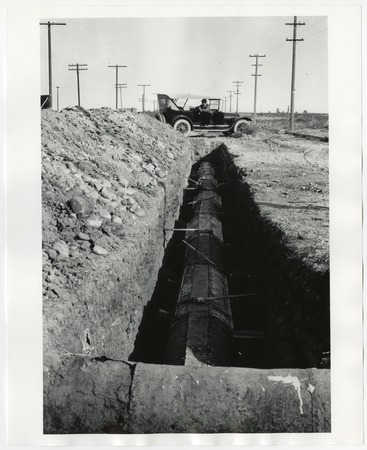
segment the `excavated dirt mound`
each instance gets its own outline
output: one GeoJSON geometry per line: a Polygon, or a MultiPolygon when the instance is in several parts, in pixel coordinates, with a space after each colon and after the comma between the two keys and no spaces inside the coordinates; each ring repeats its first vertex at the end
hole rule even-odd
{"type": "Polygon", "coordinates": [[[58,363],[59,356],[68,354],[105,355],[111,358],[127,358],[132,350],[143,307],[149,299],[147,293],[153,290],[158,269],[156,265],[161,256],[173,225],[173,218],[180,203],[182,192],[179,174],[185,174],[192,164],[189,142],[169,128],[146,116],[129,112],[120,113],[106,108],[88,111],[78,108],[69,108],[60,113],[48,111],[43,112],[42,125],[42,159],[43,230],[44,360],[46,370],[58,363]]]}

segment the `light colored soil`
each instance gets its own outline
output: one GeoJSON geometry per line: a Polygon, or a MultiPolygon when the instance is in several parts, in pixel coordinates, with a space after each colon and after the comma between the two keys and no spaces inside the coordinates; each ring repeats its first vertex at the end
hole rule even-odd
{"type": "Polygon", "coordinates": [[[290,246],[304,261],[317,267],[321,270],[327,270],[329,262],[329,181],[328,158],[328,144],[324,142],[299,138],[283,133],[274,133],[260,128],[256,136],[248,136],[238,139],[228,139],[227,144],[235,159],[235,164],[244,169],[246,182],[250,185],[255,200],[263,215],[267,217],[284,232],[290,246]]]}

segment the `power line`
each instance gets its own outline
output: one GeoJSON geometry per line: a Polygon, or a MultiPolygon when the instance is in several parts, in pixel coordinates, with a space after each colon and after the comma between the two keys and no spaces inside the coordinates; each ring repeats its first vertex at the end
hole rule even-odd
{"type": "Polygon", "coordinates": [[[142,102],[142,112],[146,111],[145,110],[145,104],[146,100],[145,95],[145,87],[149,87],[151,85],[149,84],[142,84],[141,85],[137,85],[137,86],[143,87],[143,92],[141,101],[140,99],[138,100],[142,102]]]}
{"type": "Polygon", "coordinates": [[[128,66],[116,65],[110,65],[107,67],[111,68],[115,68],[116,70],[116,85],[115,83],[116,89],[116,109],[118,109],[118,69],[121,68],[125,68],[128,66]]]}
{"type": "Polygon", "coordinates": [[[56,86],[57,92],[57,110],[59,113],[59,86],[56,86]]]}
{"type": "Polygon", "coordinates": [[[303,30],[306,31],[307,31],[317,25],[328,18],[324,17],[320,19],[320,20],[315,23],[310,25],[311,26],[305,26],[307,27],[303,30]]]}
{"type": "Polygon", "coordinates": [[[120,107],[122,110],[122,89],[127,88],[127,84],[125,83],[116,85],[118,88],[120,92],[120,107]]]}
{"type": "Polygon", "coordinates": [[[327,57],[325,56],[311,71],[311,72],[304,77],[298,85],[299,87],[304,84],[305,81],[309,80],[310,77],[316,70],[326,59],[327,57]]]}
{"type": "Polygon", "coordinates": [[[239,91],[239,85],[243,83],[243,81],[233,81],[233,82],[236,86],[236,92],[235,90],[236,98],[236,113],[238,113],[238,97],[241,93],[239,91]]]}
{"type": "Polygon", "coordinates": [[[69,64],[69,71],[76,71],[77,77],[77,83],[78,101],[78,105],[80,108],[80,88],[79,75],[79,71],[84,70],[88,70],[87,68],[87,64],[82,64],[76,63],[78,64],[69,64]]]}
{"type": "MultiPolygon", "coordinates": [[[[269,73],[273,71],[278,67],[290,56],[291,52],[292,51],[288,48],[286,53],[282,59],[277,61],[277,64],[273,67],[268,68],[263,74],[264,75],[269,73]]],[[[285,44],[286,44],[285,40],[284,43],[285,44]]],[[[270,59],[268,62],[269,63],[270,59]]]]}
{"type": "Polygon", "coordinates": [[[287,38],[286,41],[290,41],[293,42],[292,68],[291,94],[291,101],[290,122],[290,130],[293,131],[294,129],[294,105],[295,83],[295,79],[296,57],[296,42],[305,40],[302,38],[297,40],[297,26],[305,25],[305,22],[297,22],[297,16],[294,16],[294,23],[287,23],[285,24],[293,26],[293,38],[291,39],[287,38]]]}
{"type": "Polygon", "coordinates": [[[224,99],[223,100],[224,107],[223,109],[225,113],[226,111],[227,100],[229,97],[227,96],[222,98],[224,99]]]}
{"type": "Polygon", "coordinates": [[[254,66],[255,66],[255,74],[253,74],[251,75],[255,77],[254,96],[254,102],[253,121],[255,125],[256,123],[256,109],[257,89],[257,77],[261,76],[261,74],[258,74],[258,67],[263,65],[258,63],[258,58],[264,57],[267,55],[261,55],[255,54],[257,55],[249,55],[249,57],[253,57],[256,58],[256,63],[251,65],[254,66]]]}
{"type": "Polygon", "coordinates": [[[272,55],[268,61],[267,59],[267,64],[269,64],[285,45],[286,43],[287,42],[283,41],[282,42],[278,47],[277,45],[276,50],[272,50],[269,52],[268,53],[272,54],[272,55]]]}
{"type": "Polygon", "coordinates": [[[327,30],[327,28],[325,28],[321,30],[316,32],[309,35],[304,36],[307,38],[314,36],[323,32],[327,30]]]}
{"type": "Polygon", "coordinates": [[[230,107],[230,108],[229,112],[233,112],[231,111],[232,107],[232,95],[234,92],[235,91],[228,90],[227,92],[229,93],[230,107]]]}
{"type": "MultiPolygon", "coordinates": [[[[282,41],[279,45],[279,43],[272,46],[272,48],[267,49],[266,53],[272,56],[267,60],[267,68],[271,64],[275,57],[281,50],[286,44],[286,41],[282,41]]],[[[307,31],[317,25],[328,18],[322,17],[320,20],[315,23],[305,27],[304,31],[308,30],[307,31]]],[[[321,30],[321,31],[314,33],[317,34],[325,30],[321,30]]],[[[272,31],[272,28],[269,28],[270,31],[272,31]]],[[[265,73],[263,74],[268,73],[268,69],[265,73]]],[[[309,35],[305,36],[303,37],[309,37],[307,36],[309,35]]],[[[286,58],[283,58],[283,62],[284,60],[286,58]]],[[[313,36],[313,34],[310,35],[313,36]]],[[[269,34],[268,32],[267,35],[269,34]]]]}
{"type": "Polygon", "coordinates": [[[40,25],[47,25],[48,29],[48,59],[49,79],[49,103],[51,109],[52,107],[52,65],[51,44],[51,26],[60,25],[66,25],[66,23],[61,23],[53,22],[47,21],[49,22],[40,23],[40,25]]]}

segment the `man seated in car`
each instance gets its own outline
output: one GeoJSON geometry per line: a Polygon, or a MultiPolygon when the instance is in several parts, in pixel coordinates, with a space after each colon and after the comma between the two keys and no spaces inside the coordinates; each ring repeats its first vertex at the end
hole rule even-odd
{"type": "Polygon", "coordinates": [[[212,117],[213,113],[210,109],[210,107],[207,99],[202,99],[201,105],[198,108],[198,109],[200,113],[200,120],[202,125],[212,124],[212,117]]]}

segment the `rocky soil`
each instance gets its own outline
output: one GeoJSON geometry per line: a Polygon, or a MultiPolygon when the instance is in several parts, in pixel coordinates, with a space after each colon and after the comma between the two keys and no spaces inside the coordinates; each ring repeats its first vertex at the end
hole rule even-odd
{"type": "Polygon", "coordinates": [[[54,364],[58,365],[60,357],[71,354],[94,355],[106,355],[111,358],[127,358],[132,350],[136,331],[140,321],[143,307],[149,299],[147,293],[153,290],[158,269],[156,260],[161,259],[174,219],[181,200],[182,188],[179,174],[185,174],[191,166],[191,154],[188,141],[149,117],[128,112],[118,113],[110,109],[90,110],[71,108],[59,112],[43,111],[42,125],[43,263],[44,362],[47,374],[54,364]]]}
{"type": "Polygon", "coordinates": [[[98,358],[127,361],[131,353],[144,309],[153,291],[161,261],[179,211],[184,188],[193,163],[220,145],[225,144],[263,217],[282,233],[283,244],[296,259],[302,262],[313,272],[327,274],[329,263],[328,214],[328,144],[320,140],[309,140],[288,134],[282,129],[267,128],[260,123],[256,134],[239,137],[182,137],[170,127],[149,116],[129,111],[117,111],[107,108],[89,111],[74,106],[60,112],[42,110],[43,285],[44,365],[45,402],[56,375],[61,376],[65,361],[73,357],[98,358]]]}

